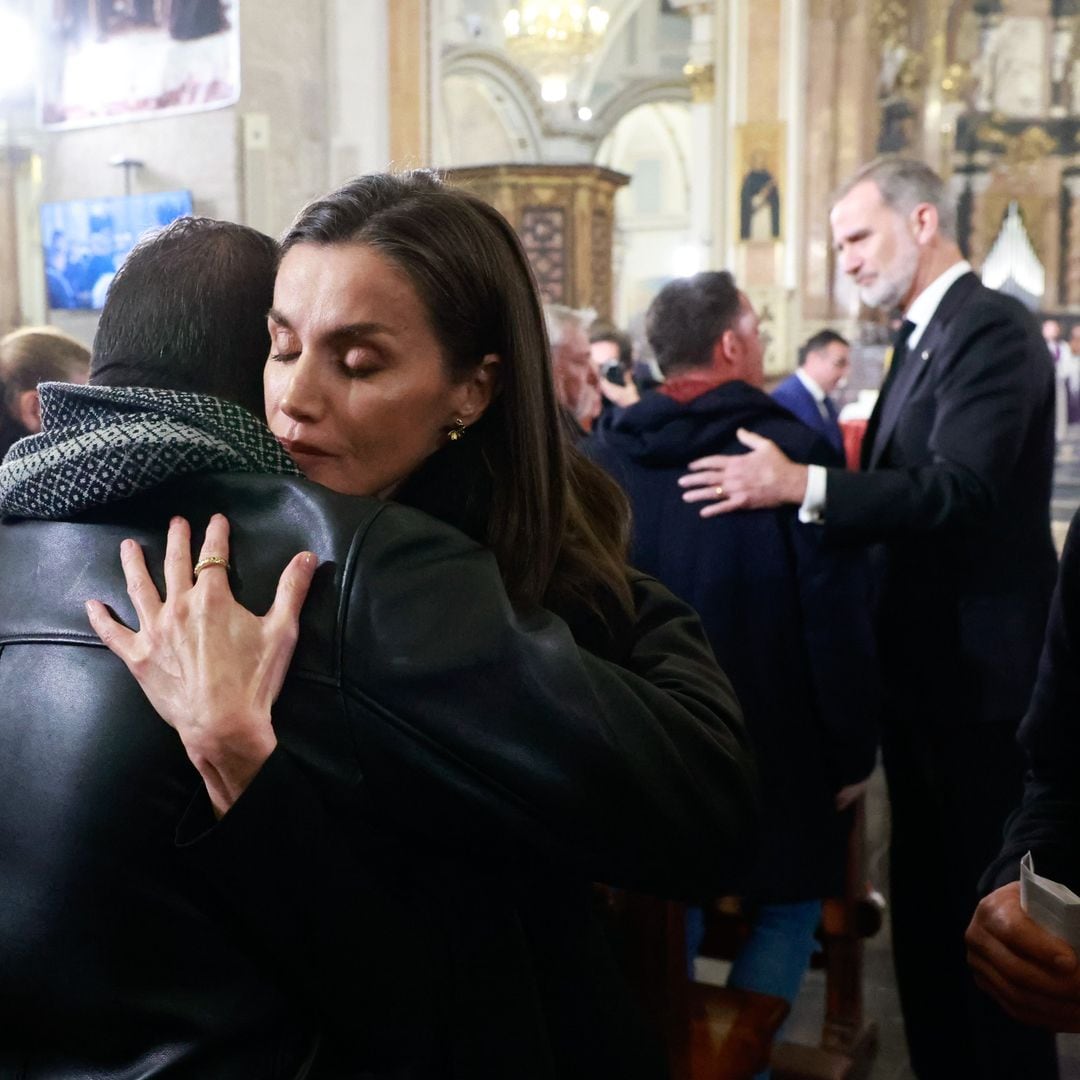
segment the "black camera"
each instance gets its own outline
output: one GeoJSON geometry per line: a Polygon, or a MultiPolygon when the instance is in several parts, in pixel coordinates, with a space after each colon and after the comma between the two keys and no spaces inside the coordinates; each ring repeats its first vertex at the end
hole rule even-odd
{"type": "Polygon", "coordinates": [[[601,368],[601,375],[605,380],[620,386],[625,385],[625,373],[618,361],[610,361],[601,368]]]}

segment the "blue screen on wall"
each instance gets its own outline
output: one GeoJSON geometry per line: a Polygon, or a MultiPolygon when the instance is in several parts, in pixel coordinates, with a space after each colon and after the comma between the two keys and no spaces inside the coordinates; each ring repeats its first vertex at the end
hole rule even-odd
{"type": "Polygon", "coordinates": [[[46,203],[41,206],[41,224],[49,308],[101,309],[106,291],[117,269],[140,236],[192,212],[192,199],[189,190],[106,198],[46,203]]]}

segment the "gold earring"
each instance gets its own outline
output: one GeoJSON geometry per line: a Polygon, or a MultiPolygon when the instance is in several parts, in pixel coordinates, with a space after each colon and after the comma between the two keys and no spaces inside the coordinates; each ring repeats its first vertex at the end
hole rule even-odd
{"type": "Polygon", "coordinates": [[[448,433],[448,437],[451,442],[455,442],[461,439],[464,435],[467,429],[463,420],[459,416],[453,420],[453,426],[448,433]]]}

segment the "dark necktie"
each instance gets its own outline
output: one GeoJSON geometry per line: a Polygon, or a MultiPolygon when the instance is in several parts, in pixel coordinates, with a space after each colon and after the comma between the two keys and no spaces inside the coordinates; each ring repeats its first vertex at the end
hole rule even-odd
{"type": "Polygon", "coordinates": [[[838,411],[835,404],[830,397],[826,396],[824,400],[824,404],[828,419],[834,422],[838,422],[838,411]]]}
{"type": "Polygon", "coordinates": [[[905,361],[908,349],[908,340],[916,325],[910,320],[904,320],[893,340],[892,349],[892,356],[886,381],[890,382],[894,380],[905,361]]]}

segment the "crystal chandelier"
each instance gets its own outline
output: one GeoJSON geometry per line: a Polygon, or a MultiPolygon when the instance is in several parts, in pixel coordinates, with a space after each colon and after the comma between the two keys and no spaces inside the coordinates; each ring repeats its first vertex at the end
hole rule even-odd
{"type": "Polygon", "coordinates": [[[542,98],[553,103],[565,99],[569,82],[581,64],[589,59],[605,32],[610,18],[609,13],[601,5],[580,3],[521,0],[511,7],[504,19],[507,48],[516,60],[533,72],[540,80],[542,98]]]}

